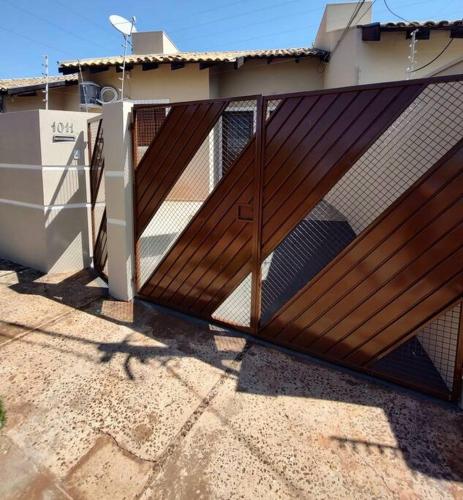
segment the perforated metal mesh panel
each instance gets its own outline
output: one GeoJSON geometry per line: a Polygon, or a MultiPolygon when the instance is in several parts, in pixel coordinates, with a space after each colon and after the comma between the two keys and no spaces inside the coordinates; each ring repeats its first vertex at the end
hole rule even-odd
{"type": "Polygon", "coordinates": [[[238,326],[249,327],[251,319],[251,296],[252,276],[250,273],[235,290],[219,307],[212,315],[213,319],[233,325],[238,326]]]}
{"type": "Polygon", "coordinates": [[[449,82],[429,85],[419,96],[348,171],[315,208],[311,211],[264,261],[262,265],[262,324],[266,323],[276,311],[306,284],[413,184],[463,136],[463,82],[449,82]]]}
{"type": "MultiPolygon", "coordinates": [[[[220,180],[227,172],[244,149],[255,132],[256,120],[256,100],[244,101],[237,100],[229,103],[204,141],[197,151],[195,155],[170,191],[142,234],[139,243],[139,286],[143,285],[201,207],[208,196],[220,180]]],[[[156,127],[153,126],[153,118],[160,114],[146,112],[143,116],[137,115],[137,136],[146,138],[155,132],[156,127]],[[147,122],[146,131],[144,127],[145,119],[147,122]]],[[[137,151],[141,152],[148,147],[138,142],[137,151]]],[[[235,314],[242,314],[238,310],[235,314]]]]}
{"type": "Polygon", "coordinates": [[[282,99],[270,99],[266,101],[265,108],[265,117],[267,121],[272,115],[274,111],[275,111],[282,101],[282,99]]]}
{"type": "Polygon", "coordinates": [[[409,340],[370,366],[371,370],[379,374],[386,375],[398,380],[405,380],[418,386],[426,387],[440,393],[445,393],[453,390],[454,376],[459,330],[461,304],[458,304],[436,318],[421,329],[416,332],[416,337],[409,340]]]}
{"type": "Polygon", "coordinates": [[[170,109],[170,106],[161,106],[153,107],[136,108],[135,133],[136,146],[135,148],[134,157],[135,165],[138,165],[141,159],[154,138],[159,131],[170,109]]]}

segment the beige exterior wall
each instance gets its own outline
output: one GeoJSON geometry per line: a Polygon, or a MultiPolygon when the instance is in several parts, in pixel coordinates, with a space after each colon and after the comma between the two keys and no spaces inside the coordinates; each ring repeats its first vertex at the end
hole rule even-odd
{"type": "Polygon", "coordinates": [[[430,73],[426,76],[442,76],[458,74],[463,74],[463,57],[454,61],[441,66],[437,69],[430,70],[430,73]]]}
{"type": "MultiPolygon", "coordinates": [[[[0,256],[26,266],[45,272],[47,271],[46,262],[46,240],[44,228],[44,215],[43,210],[38,207],[22,205],[7,204],[2,201],[0,204],[0,256]]],[[[0,184],[3,183],[3,169],[0,169],[0,184]]]]}
{"type": "MultiPolygon", "coordinates": [[[[80,111],[80,106],[79,89],[78,85],[71,85],[57,88],[51,88],[49,91],[49,110],[80,111]]],[[[18,95],[14,96],[4,96],[4,106],[6,112],[15,112],[19,111],[43,109],[45,108],[44,95],[42,91],[38,90],[34,96],[22,96],[18,95]]]]}
{"type": "Polygon", "coordinates": [[[29,164],[40,164],[41,158],[41,145],[39,131],[39,111],[25,111],[16,113],[0,114],[0,163],[29,164]]]}
{"type": "MultiPolygon", "coordinates": [[[[323,85],[323,64],[317,58],[307,57],[296,63],[294,59],[276,60],[271,64],[267,64],[266,60],[254,60],[248,61],[237,70],[231,64],[226,67],[212,67],[208,69],[200,70],[198,64],[187,64],[184,68],[172,71],[169,64],[160,65],[158,69],[146,71],[142,70],[141,66],[136,66],[130,72],[126,82],[125,94],[128,99],[135,100],[160,100],[167,99],[171,102],[178,102],[213,98],[260,94],[266,95],[320,89],[323,85]]],[[[113,67],[107,71],[94,74],[84,73],[84,79],[104,86],[109,85],[116,88],[120,87],[120,75],[113,67]]]]}
{"type": "MultiPolygon", "coordinates": [[[[405,33],[382,33],[380,42],[361,42],[361,30],[357,29],[356,37],[359,41],[359,47],[358,58],[360,62],[359,84],[385,81],[405,79],[408,62],[410,40],[405,38],[405,33]]],[[[430,40],[417,41],[417,58],[416,67],[418,68],[432,60],[442,50],[449,40],[449,32],[443,31],[431,31],[430,40]]],[[[426,68],[413,74],[414,78],[426,77],[431,71],[462,56],[463,50],[463,39],[454,39],[453,43],[437,61],[426,68]]]]}
{"type": "Polygon", "coordinates": [[[210,97],[226,97],[261,94],[267,95],[320,89],[323,85],[323,65],[318,58],[308,57],[300,59],[297,64],[294,59],[277,59],[269,65],[266,60],[249,60],[237,70],[231,65],[227,67],[211,68],[211,90],[215,93],[210,97]]]}
{"type": "MultiPolygon", "coordinates": [[[[410,52],[410,40],[405,38],[405,32],[392,33],[392,32],[381,33],[381,40],[376,42],[362,42],[362,30],[352,27],[332,55],[330,62],[326,65],[323,84],[325,88],[333,88],[345,86],[400,80],[407,79],[406,69],[410,52]]],[[[449,41],[449,32],[441,31],[431,31],[430,39],[418,41],[417,48],[418,52],[416,67],[418,68],[434,58],[449,41]]],[[[415,72],[413,78],[426,77],[443,66],[461,57],[463,50],[463,39],[455,39],[449,48],[437,61],[421,71],[415,72]]],[[[455,74],[461,72],[463,68],[456,67],[440,74],[455,74]]],[[[341,32],[336,32],[331,34],[333,45],[341,32]]]]}
{"type": "MultiPolygon", "coordinates": [[[[142,71],[142,66],[135,66],[127,78],[125,89],[125,97],[134,100],[147,100],[168,99],[172,102],[206,99],[210,97],[209,86],[209,69],[200,70],[198,64],[189,64],[178,70],[172,71],[169,64],[165,64],[154,70],[142,71]]],[[[122,74],[116,72],[114,67],[106,71],[94,74],[84,73],[84,80],[94,82],[104,86],[108,85],[119,89],[121,83],[119,79],[122,74]]]]}
{"type": "Polygon", "coordinates": [[[45,272],[57,272],[83,269],[90,264],[89,189],[87,147],[87,120],[90,114],[74,112],[38,110],[0,114],[0,255],[25,265],[31,266],[45,272]],[[53,130],[60,122],[64,131],[77,137],[75,142],[53,142],[53,130]]]}
{"type": "Polygon", "coordinates": [[[39,110],[40,130],[41,156],[41,165],[89,165],[87,142],[87,119],[98,115],[94,113],[53,111],[49,111],[39,110]],[[53,137],[60,133],[64,135],[73,135],[77,139],[73,142],[56,142],[53,137]]]}
{"type": "Polygon", "coordinates": [[[152,31],[150,32],[135,32],[132,36],[132,46],[134,54],[170,54],[178,52],[177,48],[166,34],[164,31],[152,31]]]}

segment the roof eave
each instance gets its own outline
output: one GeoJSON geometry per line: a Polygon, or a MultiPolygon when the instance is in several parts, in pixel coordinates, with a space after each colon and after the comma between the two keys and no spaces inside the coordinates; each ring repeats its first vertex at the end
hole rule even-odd
{"type": "MultiPolygon", "coordinates": [[[[22,86],[19,87],[3,88],[0,89],[0,93],[10,95],[16,95],[24,93],[34,92],[36,91],[45,89],[46,84],[42,83],[41,84],[22,86]]],[[[49,89],[52,88],[56,88],[73,85],[75,85],[79,82],[76,80],[68,80],[61,82],[52,82],[48,84],[49,89]]]]}
{"type": "MultiPolygon", "coordinates": [[[[329,52],[321,49],[314,49],[309,53],[283,54],[256,54],[247,56],[243,56],[244,60],[263,59],[280,59],[285,58],[292,59],[296,58],[315,57],[325,62],[329,60],[329,52]]],[[[120,62],[103,61],[99,63],[95,63],[83,61],[79,62],[64,62],[60,63],[58,68],[59,72],[65,75],[73,73],[81,69],[104,67],[114,67],[120,65],[120,62]]],[[[221,64],[225,64],[236,63],[240,57],[226,58],[219,58],[189,59],[186,57],[176,57],[173,55],[162,61],[155,61],[159,64],[171,64],[177,62],[188,64],[198,64],[202,63],[221,64]]],[[[129,60],[130,64],[137,65],[141,65],[151,61],[149,56],[140,55],[140,61],[129,60]]]]}

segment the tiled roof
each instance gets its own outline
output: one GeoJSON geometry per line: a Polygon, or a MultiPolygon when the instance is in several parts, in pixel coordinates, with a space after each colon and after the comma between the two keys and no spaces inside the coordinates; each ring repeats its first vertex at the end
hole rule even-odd
{"type": "MultiPolygon", "coordinates": [[[[8,79],[0,79],[0,92],[5,92],[5,91],[22,89],[27,90],[28,87],[38,88],[46,84],[46,77],[32,77],[30,78],[8,79]]],[[[78,80],[78,74],[70,74],[64,76],[60,75],[56,76],[51,76],[47,79],[49,84],[54,84],[53,86],[57,86],[56,84],[61,84],[65,85],[66,83],[77,82],[78,80]]]]}
{"type": "MultiPolygon", "coordinates": [[[[235,62],[241,58],[250,58],[252,59],[265,58],[297,57],[312,56],[323,58],[329,54],[326,51],[314,48],[288,48],[284,49],[257,50],[243,51],[222,51],[200,52],[180,52],[169,54],[133,54],[126,57],[126,64],[161,63],[194,63],[203,62],[207,63],[222,62],[235,62]]],[[[111,56],[107,57],[62,61],[59,64],[59,69],[72,68],[82,67],[111,66],[122,64],[123,60],[122,56],[111,56]]]]}
{"type": "MultiPolygon", "coordinates": [[[[416,28],[420,28],[441,29],[448,30],[454,27],[463,26],[463,20],[455,20],[451,21],[443,20],[430,20],[426,21],[396,22],[379,23],[381,28],[387,28],[400,30],[416,28]]],[[[360,25],[359,27],[366,27],[370,25],[360,25]]]]}
{"type": "Polygon", "coordinates": [[[449,21],[445,20],[435,21],[429,20],[427,21],[413,21],[408,23],[404,22],[395,22],[381,23],[381,27],[386,27],[409,28],[423,27],[434,28],[450,28],[456,26],[463,26],[463,20],[459,20],[449,21]]]}

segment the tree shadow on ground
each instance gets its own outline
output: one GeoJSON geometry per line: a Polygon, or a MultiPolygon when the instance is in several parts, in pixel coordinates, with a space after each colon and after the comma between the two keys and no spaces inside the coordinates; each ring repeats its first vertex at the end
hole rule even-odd
{"type": "MultiPolygon", "coordinates": [[[[365,441],[332,434],[329,439],[339,447],[339,452],[347,448],[367,456],[373,452],[390,453],[402,457],[412,471],[437,479],[463,482],[463,413],[451,406],[337,367],[270,346],[266,346],[243,334],[228,331],[203,322],[190,320],[185,317],[137,300],[132,303],[123,303],[108,299],[105,286],[88,286],[96,277],[91,271],[84,271],[55,283],[19,279],[10,288],[21,294],[37,294],[81,310],[85,313],[121,326],[139,334],[125,336],[123,340],[111,342],[101,341],[53,331],[52,327],[38,328],[37,332],[47,337],[65,339],[69,345],[86,344],[95,349],[90,361],[101,363],[122,363],[126,378],[136,383],[134,366],[138,363],[149,364],[154,358],[163,364],[172,358],[193,357],[232,375],[236,380],[236,391],[273,397],[298,397],[310,400],[328,400],[379,408],[385,413],[396,440],[396,446],[375,441],[365,441]],[[230,361],[237,361],[236,367],[230,367],[230,361]]],[[[20,342],[38,343],[36,339],[23,337],[20,342]]],[[[76,349],[75,356],[83,356],[76,349]]],[[[46,342],[49,348],[54,343],[46,342]]]]}

